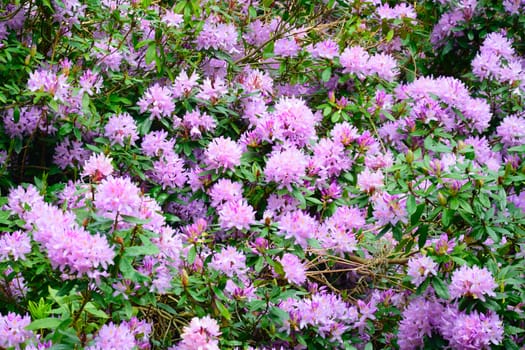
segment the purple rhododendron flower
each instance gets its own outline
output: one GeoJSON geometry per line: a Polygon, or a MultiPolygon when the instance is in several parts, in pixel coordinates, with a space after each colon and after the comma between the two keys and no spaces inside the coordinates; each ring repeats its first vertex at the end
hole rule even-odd
{"type": "Polygon", "coordinates": [[[25,329],[31,322],[31,318],[27,315],[25,316],[21,316],[11,312],[4,316],[0,314],[0,346],[4,348],[9,348],[13,347],[18,349],[23,344],[35,336],[33,332],[25,329]]]}
{"type": "Polygon", "coordinates": [[[407,274],[412,278],[412,282],[416,287],[422,284],[425,279],[431,275],[437,276],[437,269],[438,265],[430,257],[424,256],[418,256],[420,257],[410,258],[408,262],[408,267],[407,274]]]}
{"type": "Polygon", "coordinates": [[[198,349],[219,350],[218,342],[218,338],[221,334],[219,326],[217,322],[209,316],[206,316],[202,318],[193,317],[189,325],[183,328],[182,341],[174,347],[170,347],[169,350],[193,350],[198,349]]]}
{"type": "Polygon", "coordinates": [[[155,118],[159,119],[163,117],[169,117],[173,113],[175,109],[175,105],[172,99],[173,98],[172,91],[166,87],[162,87],[157,83],[145,90],[144,96],[139,100],[137,104],[140,108],[141,113],[150,112],[150,118],[155,118]]]}
{"type": "Polygon", "coordinates": [[[492,296],[496,296],[494,289],[498,286],[491,274],[486,268],[480,268],[476,266],[470,267],[463,265],[458,270],[454,271],[449,288],[451,298],[457,298],[463,296],[468,296],[485,301],[485,295],[492,296]]]}
{"type": "Polygon", "coordinates": [[[280,260],[282,266],[285,273],[285,278],[291,283],[299,285],[303,284],[306,280],[306,270],[305,266],[297,256],[286,252],[280,260]]]}
{"type": "Polygon", "coordinates": [[[242,149],[236,142],[222,136],[212,140],[209,144],[205,152],[205,156],[206,164],[212,169],[232,169],[241,164],[242,149]]]}

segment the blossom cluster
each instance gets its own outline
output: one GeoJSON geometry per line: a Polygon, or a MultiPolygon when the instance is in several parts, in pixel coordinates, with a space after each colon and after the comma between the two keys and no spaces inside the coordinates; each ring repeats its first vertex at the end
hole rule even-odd
{"type": "Polygon", "coordinates": [[[431,348],[470,349],[515,348],[523,343],[525,293],[523,277],[525,194],[525,103],[523,31],[523,1],[507,0],[489,5],[477,0],[404,2],[366,1],[195,1],[169,2],[97,0],[8,3],[0,9],[0,233],[0,348],[181,349],[431,348]]]}

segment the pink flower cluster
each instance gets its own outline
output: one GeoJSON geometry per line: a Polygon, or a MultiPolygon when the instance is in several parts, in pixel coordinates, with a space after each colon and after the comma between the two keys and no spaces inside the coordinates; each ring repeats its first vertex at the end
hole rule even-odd
{"type": "Polygon", "coordinates": [[[63,101],[70,95],[70,86],[67,81],[67,76],[61,74],[59,75],[49,70],[41,69],[30,73],[29,79],[27,84],[27,88],[32,92],[36,92],[40,91],[48,93],[53,96],[53,99],[63,101]]]}
{"type": "Polygon", "coordinates": [[[449,288],[451,298],[456,298],[464,296],[471,297],[485,301],[485,295],[492,296],[496,296],[494,289],[498,286],[491,274],[486,268],[480,268],[476,266],[470,267],[463,265],[458,270],[454,271],[449,288]]]}
{"type": "Polygon", "coordinates": [[[31,322],[31,318],[27,315],[23,317],[11,312],[4,316],[0,314],[0,347],[5,348],[14,348],[18,349],[21,348],[21,345],[35,337],[34,333],[25,329],[31,322]]]}
{"type": "Polygon", "coordinates": [[[472,73],[482,80],[489,79],[494,79],[502,83],[507,83],[511,84],[517,81],[525,83],[525,71],[522,66],[522,59],[517,55],[512,47],[512,41],[508,39],[502,34],[496,32],[488,35],[485,39],[478,53],[472,62],[472,73]]]}
{"type": "Polygon", "coordinates": [[[169,350],[193,350],[198,349],[219,350],[218,338],[221,334],[219,326],[216,320],[212,319],[210,316],[206,316],[201,318],[194,317],[188,326],[184,327],[182,335],[182,341],[174,347],[169,348],[169,350]]]}
{"type": "Polygon", "coordinates": [[[340,62],[343,67],[343,72],[357,75],[361,80],[368,76],[376,74],[380,78],[389,81],[393,81],[399,73],[397,66],[397,62],[390,54],[380,53],[370,56],[368,52],[360,46],[354,46],[350,47],[347,47],[341,54],[339,58],[340,62]]]}

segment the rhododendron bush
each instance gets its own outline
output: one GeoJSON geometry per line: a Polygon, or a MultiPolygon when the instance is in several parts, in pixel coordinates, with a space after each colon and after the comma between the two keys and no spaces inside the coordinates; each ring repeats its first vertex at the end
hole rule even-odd
{"type": "Polygon", "coordinates": [[[525,1],[445,0],[405,2],[334,0],[169,1],[133,0],[0,0],[0,348],[15,349],[471,349],[521,349],[525,343],[525,58],[525,1]]]}

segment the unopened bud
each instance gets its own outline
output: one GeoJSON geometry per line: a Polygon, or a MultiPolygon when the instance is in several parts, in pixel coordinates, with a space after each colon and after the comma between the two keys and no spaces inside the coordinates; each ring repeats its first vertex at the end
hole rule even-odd
{"type": "Polygon", "coordinates": [[[411,165],[414,160],[414,155],[412,151],[410,150],[409,149],[406,155],[406,160],[409,165],[411,165]]]}
{"type": "Polygon", "coordinates": [[[333,90],[328,93],[329,100],[331,103],[335,103],[335,93],[333,90]]]}
{"type": "Polygon", "coordinates": [[[181,282],[183,287],[186,288],[189,286],[189,277],[187,273],[186,269],[183,269],[181,275],[181,282]]]}
{"type": "Polygon", "coordinates": [[[445,206],[447,203],[447,198],[440,192],[439,192],[437,197],[439,202],[442,206],[445,206]]]}

